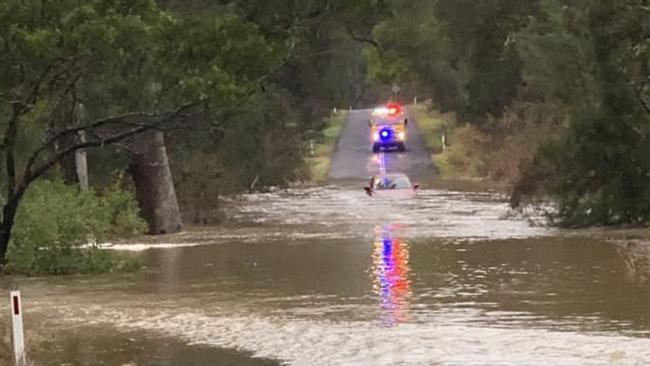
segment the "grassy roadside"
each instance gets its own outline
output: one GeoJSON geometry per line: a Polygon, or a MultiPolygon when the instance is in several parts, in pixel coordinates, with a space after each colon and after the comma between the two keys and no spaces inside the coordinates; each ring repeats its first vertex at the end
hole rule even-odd
{"type": "Polygon", "coordinates": [[[327,180],[327,176],[330,168],[331,160],[332,155],[341,132],[347,118],[347,111],[340,111],[336,114],[332,114],[326,121],[326,127],[323,131],[320,139],[314,142],[312,155],[306,159],[310,171],[311,181],[314,183],[323,183],[327,180]]]}
{"type": "Polygon", "coordinates": [[[438,169],[440,178],[444,180],[474,180],[479,179],[473,170],[473,163],[463,142],[462,133],[467,132],[462,128],[458,128],[454,115],[444,115],[435,110],[430,110],[426,104],[411,107],[411,112],[415,118],[422,134],[426,142],[432,153],[431,158],[433,162],[438,169]],[[446,145],[443,149],[443,134],[446,145]]]}

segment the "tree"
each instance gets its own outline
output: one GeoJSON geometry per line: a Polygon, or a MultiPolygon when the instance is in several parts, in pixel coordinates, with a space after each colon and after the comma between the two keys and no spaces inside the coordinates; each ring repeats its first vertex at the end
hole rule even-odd
{"type": "Polygon", "coordinates": [[[542,13],[526,30],[516,37],[524,63],[524,76],[533,95],[566,115],[565,122],[557,132],[555,137],[542,144],[534,165],[526,175],[538,177],[528,190],[528,194],[542,190],[553,197],[559,208],[553,217],[559,224],[571,226],[626,224],[646,224],[650,218],[650,165],[646,158],[650,155],[650,126],[647,98],[648,63],[646,45],[650,31],[648,24],[650,13],[642,1],[608,1],[570,4],[559,0],[544,0],[542,13]]]}
{"type": "Polygon", "coordinates": [[[444,111],[454,111],[471,122],[480,123],[490,116],[499,116],[516,95],[521,84],[519,56],[509,41],[509,35],[525,26],[528,16],[535,13],[537,0],[506,0],[484,1],[460,0],[412,1],[394,0],[390,2],[394,13],[375,27],[373,34],[377,47],[369,47],[367,52],[371,78],[380,84],[391,84],[395,82],[409,86],[413,91],[430,98],[444,111]]]}
{"type": "MultiPolygon", "coordinates": [[[[638,34],[643,29],[638,22],[637,11],[644,12],[639,1],[623,2],[605,1],[589,6],[587,14],[587,30],[591,36],[594,52],[592,77],[595,85],[593,103],[586,108],[578,108],[571,111],[571,125],[566,137],[558,143],[561,154],[547,152],[548,158],[554,163],[558,173],[552,184],[552,192],[558,199],[559,206],[558,219],[565,225],[618,224],[646,224],[650,218],[650,164],[647,158],[650,154],[650,121],[643,94],[643,88],[639,88],[639,68],[634,66],[639,60],[629,59],[630,48],[634,49],[640,40],[647,39],[648,33],[638,34]],[[629,28],[631,19],[636,25],[629,28]]],[[[645,20],[649,19],[646,11],[645,20]]]]}
{"type": "Polygon", "coordinates": [[[205,114],[216,106],[236,104],[239,97],[248,94],[278,66],[283,50],[270,47],[255,26],[245,23],[235,14],[227,13],[210,20],[178,17],[160,10],[152,0],[94,0],[81,3],[71,0],[55,2],[10,0],[0,3],[0,42],[4,50],[0,54],[0,64],[5,71],[0,77],[0,155],[5,163],[0,182],[5,183],[0,222],[0,264],[4,263],[14,221],[20,202],[28,186],[63,159],[80,149],[107,146],[152,129],[161,130],[180,126],[205,114]],[[72,124],[75,107],[80,101],[87,107],[87,120],[78,125],[72,124]],[[85,133],[86,142],[73,138],[79,133],[85,133]]]}

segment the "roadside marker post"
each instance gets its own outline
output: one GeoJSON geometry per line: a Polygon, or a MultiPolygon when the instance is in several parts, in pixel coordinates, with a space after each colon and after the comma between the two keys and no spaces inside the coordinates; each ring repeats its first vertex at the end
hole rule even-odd
{"type": "Polygon", "coordinates": [[[24,339],[22,315],[22,307],[20,291],[11,291],[10,296],[12,316],[12,340],[16,366],[22,366],[26,364],[24,339]]]}

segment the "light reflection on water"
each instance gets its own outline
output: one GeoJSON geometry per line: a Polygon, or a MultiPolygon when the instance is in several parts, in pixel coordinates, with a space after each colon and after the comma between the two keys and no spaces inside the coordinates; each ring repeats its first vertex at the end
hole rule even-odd
{"type": "Polygon", "coordinates": [[[409,276],[410,271],[409,260],[409,248],[408,243],[402,240],[399,235],[400,225],[396,224],[389,224],[376,228],[376,235],[373,247],[373,288],[380,298],[383,311],[383,322],[387,325],[395,325],[409,320],[409,299],[411,295],[411,282],[409,276]]]}

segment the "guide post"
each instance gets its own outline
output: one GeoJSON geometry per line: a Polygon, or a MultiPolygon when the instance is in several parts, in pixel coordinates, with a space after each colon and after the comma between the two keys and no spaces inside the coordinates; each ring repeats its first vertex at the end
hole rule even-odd
{"type": "Polygon", "coordinates": [[[22,366],[26,364],[25,352],[25,348],[22,315],[22,307],[20,293],[19,291],[11,291],[10,297],[12,316],[12,339],[15,361],[15,366],[22,366]]]}

